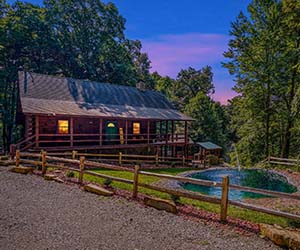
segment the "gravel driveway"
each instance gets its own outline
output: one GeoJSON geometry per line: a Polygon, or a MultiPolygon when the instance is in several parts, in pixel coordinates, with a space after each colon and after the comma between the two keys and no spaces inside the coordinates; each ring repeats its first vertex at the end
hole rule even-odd
{"type": "Polygon", "coordinates": [[[181,217],[141,205],[135,202],[128,202],[125,198],[114,197],[106,198],[81,191],[79,187],[45,181],[40,177],[33,175],[26,176],[9,172],[0,167],[0,249],[7,250],[20,249],[24,250],[65,249],[83,249],[124,250],[129,249],[136,250],[199,249],[254,250],[279,249],[270,242],[255,236],[243,236],[224,228],[218,228],[197,222],[188,221],[181,217]]]}

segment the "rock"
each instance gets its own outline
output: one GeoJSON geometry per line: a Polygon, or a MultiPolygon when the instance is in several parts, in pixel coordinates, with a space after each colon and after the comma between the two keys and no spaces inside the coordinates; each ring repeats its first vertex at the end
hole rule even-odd
{"type": "Polygon", "coordinates": [[[49,174],[45,174],[44,177],[45,180],[51,180],[49,181],[55,180],[56,176],[57,175],[49,174]]]}
{"type": "Polygon", "coordinates": [[[11,170],[11,171],[16,173],[27,174],[31,172],[33,172],[33,168],[31,167],[17,166],[19,167],[13,167],[11,170]]]}
{"type": "Polygon", "coordinates": [[[93,184],[88,184],[84,186],[84,190],[90,192],[105,196],[112,196],[113,194],[114,193],[101,187],[93,184]]]}
{"type": "Polygon", "coordinates": [[[300,231],[295,229],[287,228],[282,228],[278,226],[274,226],[265,224],[260,224],[260,230],[262,235],[268,238],[276,244],[282,247],[286,247],[292,250],[300,250],[300,231]]]}
{"type": "Polygon", "coordinates": [[[149,206],[153,207],[160,210],[164,210],[168,212],[170,212],[176,214],[177,212],[177,208],[174,202],[170,201],[171,200],[166,200],[157,198],[149,197],[145,197],[144,199],[144,203],[149,206]]]}
{"type": "Polygon", "coordinates": [[[57,177],[53,179],[55,180],[54,181],[58,182],[59,183],[64,183],[64,182],[61,178],[57,177]]]}

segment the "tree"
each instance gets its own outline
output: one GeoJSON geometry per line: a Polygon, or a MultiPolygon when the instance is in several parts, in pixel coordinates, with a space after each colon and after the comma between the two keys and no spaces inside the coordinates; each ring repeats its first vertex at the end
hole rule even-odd
{"type": "Polygon", "coordinates": [[[298,48],[299,44],[295,34],[295,30],[289,32],[288,26],[292,23],[287,19],[288,15],[284,10],[282,2],[275,0],[253,0],[248,7],[249,15],[240,14],[235,22],[232,23],[232,28],[230,33],[233,37],[229,43],[229,50],[223,55],[230,60],[223,64],[235,78],[236,83],[234,90],[241,95],[239,99],[236,103],[235,101],[237,118],[233,117],[234,120],[239,120],[240,125],[237,129],[237,135],[239,136],[238,149],[244,156],[244,161],[250,164],[258,161],[272,154],[276,155],[280,154],[287,158],[290,154],[291,132],[295,124],[295,118],[292,114],[292,108],[295,97],[295,91],[299,86],[297,65],[300,61],[295,52],[298,48]]]}

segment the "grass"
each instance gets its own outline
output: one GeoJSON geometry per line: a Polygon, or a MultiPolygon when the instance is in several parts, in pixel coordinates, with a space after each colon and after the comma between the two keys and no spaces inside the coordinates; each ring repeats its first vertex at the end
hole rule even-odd
{"type": "MultiPolygon", "coordinates": [[[[229,217],[234,217],[250,221],[257,223],[276,224],[285,227],[291,224],[291,220],[276,216],[266,214],[249,210],[238,208],[233,206],[229,206],[228,213],[229,217]]],[[[190,199],[186,198],[180,198],[180,202],[184,204],[188,204],[210,212],[219,213],[220,211],[220,206],[215,204],[190,199]]],[[[126,179],[133,180],[133,173],[124,171],[111,170],[103,169],[97,169],[93,171],[100,173],[105,174],[110,176],[119,177],[126,179]]],[[[175,175],[192,169],[189,168],[172,168],[168,169],[164,169],[146,170],[150,172],[165,174],[175,175]]],[[[139,193],[141,193],[152,196],[165,199],[170,199],[170,195],[168,194],[157,191],[139,187],[139,193]]],[[[114,181],[110,184],[114,188],[132,191],[132,186],[133,185],[114,181]]],[[[156,182],[161,178],[148,176],[139,175],[139,182],[149,184],[156,182]]],[[[93,176],[88,175],[84,175],[85,180],[103,185],[105,180],[101,178],[93,176]]],[[[79,174],[75,173],[76,177],[79,174]]]]}

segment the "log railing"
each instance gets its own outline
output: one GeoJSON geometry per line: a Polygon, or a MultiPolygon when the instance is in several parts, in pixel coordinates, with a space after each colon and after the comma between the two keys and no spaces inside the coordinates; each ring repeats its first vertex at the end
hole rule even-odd
{"type": "Polygon", "coordinates": [[[282,158],[270,156],[264,161],[264,163],[273,164],[286,166],[295,167],[298,172],[300,172],[300,157],[299,155],[297,159],[282,158]]]}
{"type": "Polygon", "coordinates": [[[228,176],[223,176],[223,182],[216,182],[201,180],[185,177],[154,173],[140,170],[138,166],[133,169],[110,164],[98,163],[100,162],[87,161],[84,156],[81,156],[79,160],[50,156],[44,151],[39,154],[22,153],[18,149],[16,152],[16,165],[22,163],[28,163],[37,166],[42,166],[42,173],[46,175],[47,167],[70,170],[79,173],[78,183],[82,184],[85,175],[90,175],[101,178],[109,178],[114,181],[121,182],[133,185],[132,196],[136,198],[139,191],[138,187],[142,187],[160,192],[196,200],[203,201],[220,205],[220,219],[226,222],[228,205],[233,205],[233,206],[282,217],[295,220],[300,220],[300,215],[284,212],[233,200],[229,200],[229,190],[234,189],[272,196],[276,197],[300,200],[300,194],[291,194],[241,186],[230,184],[230,180],[228,176]],[[196,192],[160,187],[138,181],[138,176],[140,175],[149,176],[181,182],[222,188],[222,197],[220,198],[204,195],[196,192]],[[95,172],[90,170],[86,170],[85,166],[130,172],[134,174],[133,180],[117,177],[95,172]],[[65,165],[69,163],[69,167],[65,165]],[[32,160],[33,158],[37,160],[32,160]]]}
{"type": "Polygon", "coordinates": [[[90,159],[96,160],[100,162],[107,162],[118,163],[119,165],[132,164],[146,163],[146,164],[159,166],[161,164],[169,165],[186,166],[192,162],[192,160],[184,156],[178,157],[162,157],[157,154],[155,155],[147,155],[125,154],[121,152],[117,154],[106,154],[86,153],[82,153],[74,150],[71,152],[52,152],[47,154],[50,156],[57,156],[72,157],[72,159],[79,159],[79,157],[83,156],[90,159]]]}

